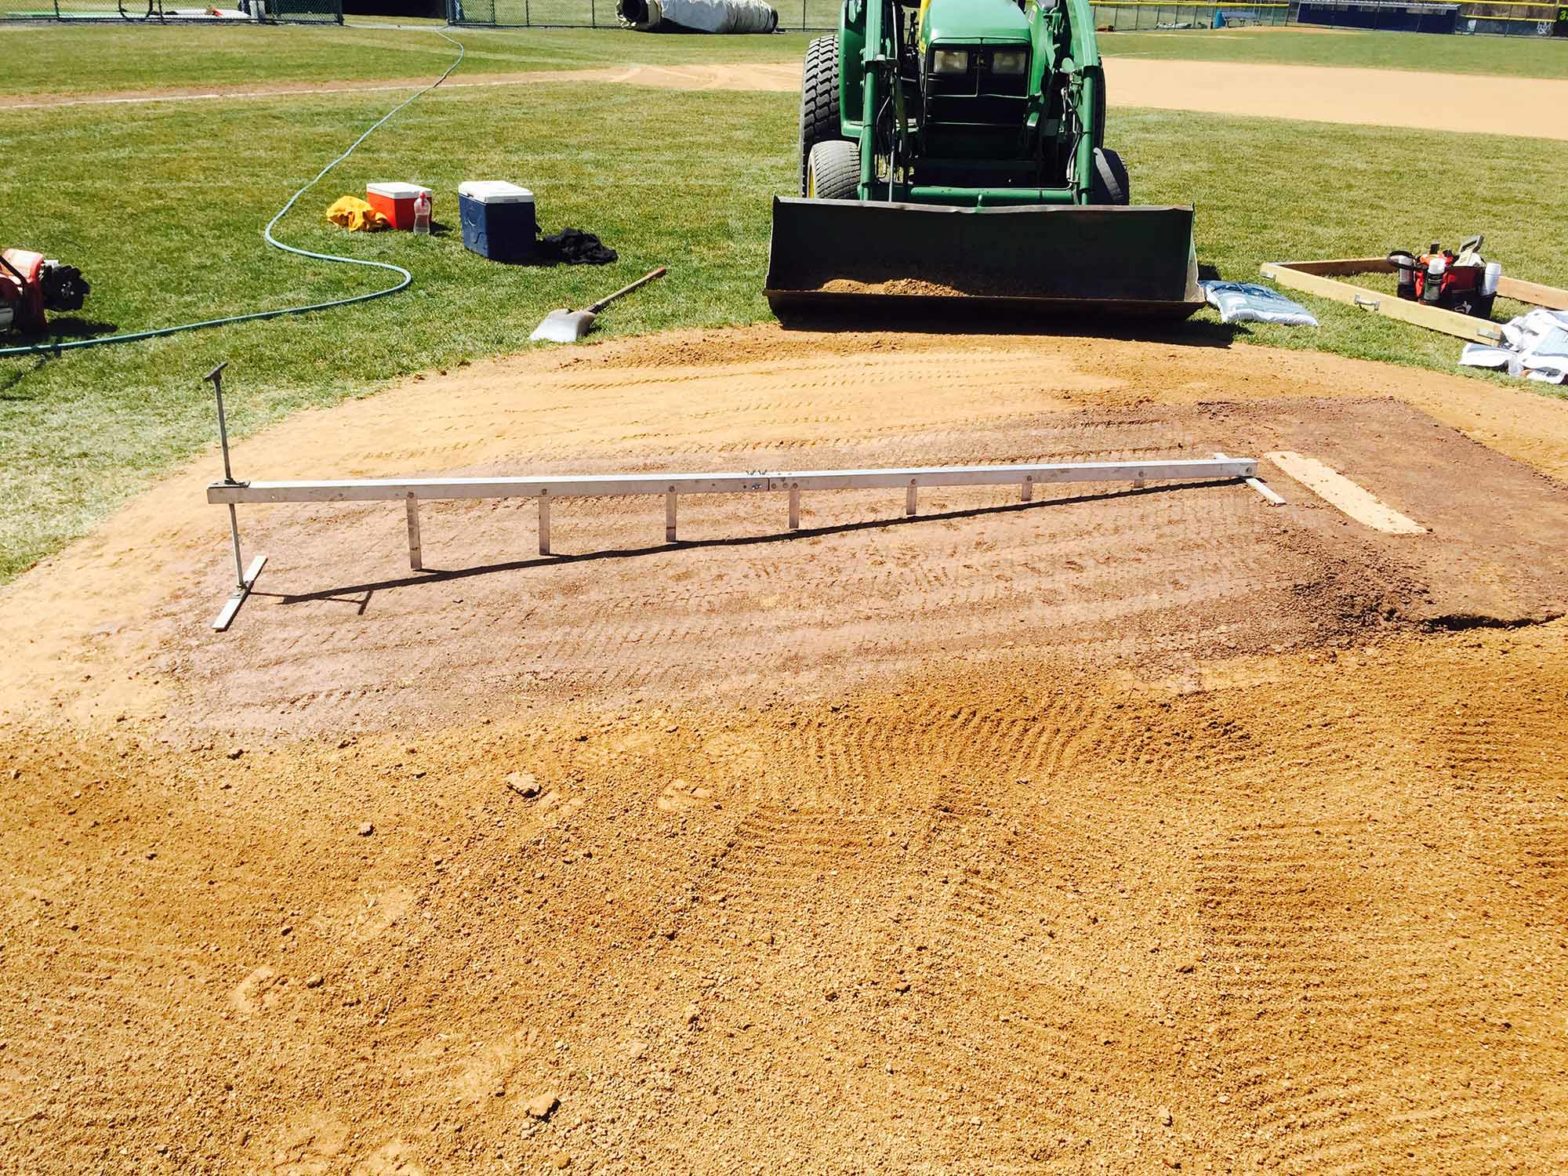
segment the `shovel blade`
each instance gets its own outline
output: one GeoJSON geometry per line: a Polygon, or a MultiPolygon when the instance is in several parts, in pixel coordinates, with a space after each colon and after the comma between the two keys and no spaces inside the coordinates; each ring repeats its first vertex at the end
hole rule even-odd
{"type": "Polygon", "coordinates": [[[546,341],[571,344],[580,341],[589,331],[597,316],[594,312],[562,309],[550,312],[530,336],[531,341],[546,341]]]}

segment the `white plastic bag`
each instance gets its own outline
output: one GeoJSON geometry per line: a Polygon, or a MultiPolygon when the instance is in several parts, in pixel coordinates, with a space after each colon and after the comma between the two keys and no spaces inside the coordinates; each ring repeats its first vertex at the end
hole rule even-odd
{"type": "Polygon", "coordinates": [[[1503,341],[1500,345],[1468,343],[1462,351],[1459,361],[1460,365],[1507,370],[1514,377],[1552,383],[1568,383],[1568,312],[1556,312],[1544,309],[1534,309],[1502,326],[1503,341]]]}
{"type": "Polygon", "coordinates": [[[1259,284],[1218,281],[1205,281],[1200,284],[1205,293],[1206,300],[1218,310],[1222,323],[1243,322],[1262,322],[1296,326],[1319,326],[1318,320],[1303,306],[1285,297],[1277,291],[1259,284]]]}

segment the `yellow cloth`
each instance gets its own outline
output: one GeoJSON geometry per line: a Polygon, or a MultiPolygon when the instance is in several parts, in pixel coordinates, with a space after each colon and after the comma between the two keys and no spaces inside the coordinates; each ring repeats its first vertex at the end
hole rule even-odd
{"type": "Polygon", "coordinates": [[[365,201],[352,196],[344,196],[330,206],[325,215],[329,221],[351,231],[374,231],[391,228],[391,223],[388,218],[365,201]]]}

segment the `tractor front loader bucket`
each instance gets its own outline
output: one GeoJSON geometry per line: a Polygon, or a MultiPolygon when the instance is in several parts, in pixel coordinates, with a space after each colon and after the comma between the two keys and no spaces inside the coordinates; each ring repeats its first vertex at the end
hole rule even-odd
{"type": "Polygon", "coordinates": [[[890,312],[915,318],[950,310],[981,311],[994,326],[1041,315],[1186,318],[1204,304],[1197,280],[1191,207],[1028,205],[976,208],[919,204],[776,198],[765,296],[781,322],[861,312],[890,312]]]}

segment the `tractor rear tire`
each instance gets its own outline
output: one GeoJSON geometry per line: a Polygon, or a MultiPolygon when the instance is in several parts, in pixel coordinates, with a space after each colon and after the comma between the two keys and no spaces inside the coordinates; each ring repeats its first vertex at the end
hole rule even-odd
{"type": "Polygon", "coordinates": [[[841,139],[830,139],[816,144],[811,150],[807,164],[804,195],[811,199],[857,200],[860,175],[859,149],[855,143],[841,139]]]}
{"type": "Polygon", "coordinates": [[[1110,149],[1096,148],[1094,154],[1094,174],[1092,188],[1093,204],[1126,205],[1130,203],[1130,185],[1127,171],[1118,153],[1110,149]]]}
{"type": "Polygon", "coordinates": [[[800,192],[806,196],[807,166],[812,149],[821,142],[840,138],[838,37],[829,35],[815,38],[810,42],[803,67],[799,128],[800,140],[800,192]]]}

